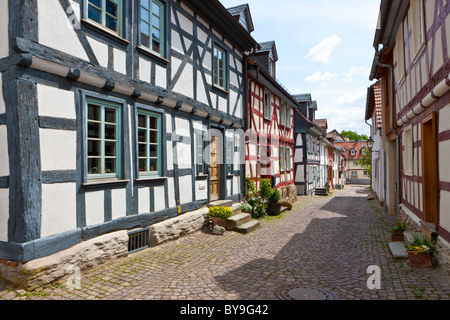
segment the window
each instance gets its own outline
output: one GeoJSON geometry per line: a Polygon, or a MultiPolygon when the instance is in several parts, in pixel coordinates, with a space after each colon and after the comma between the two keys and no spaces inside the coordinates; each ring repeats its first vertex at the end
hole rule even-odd
{"type": "Polygon", "coordinates": [[[214,85],[215,85],[224,90],[227,90],[226,82],[227,80],[227,74],[226,76],[227,68],[227,58],[226,51],[222,48],[216,44],[214,46],[214,58],[213,62],[214,70],[214,85]]]}
{"type": "Polygon", "coordinates": [[[233,140],[227,140],[226,145],[226,167],[227,175],[232,175],[233,173],[233,163],[234,147],[233,140]]]}
{"type": "Polygon", "coordinates": [[[140,44],[155,53],[162,56],[164,51],[164,6],[161,2],[154,0],[141,0],[140,5],[140,44]]]}
{"type": "Polygon", "coordinates": [[[285,125],[289,128],[293,127],[292,126],[292,109],[287,103],[286,105],[286,118],[285,125]]]}
{"type": "Polygon", "coordinates": [[[416,62],[418,57],[422,51],[422,47],[425,41],[425,32],[424,19],[423,0],[413,0],[411,2],[413,17],[413,24],[412,28],[413,32],[413,47],[414,59],[416,62]]]}
{"type": "Polygon", "coordinates": [[[121,132],[121,105],[116,104],[92,98],[87,98],[87,173],[89,179],[104,178],[120,178],[121,174],[121,141],[122,137],[121,132]]]}
{"type": "Polygon", "coordinates": [[[357,154],[356,150],[355,149],[351,149],[350,151],[350,155],[352,156],[356,156],[357,154]]]}
{"type": "Polygon", "coordinates": [[[368,147],[363,147],[362,149],[361,147],[360,154],[360,155],[364,155],[365,151],[367,148],[368,147]]]}
{"type": "Polygon", "coordinates": [[[145,110],[138,110],[137,115],[137,133],[138,155],[138,166],[140,175],[157,176],[162,176],[162,150],[161,137],[162,127],[161,114],[145,110]]]}
{"type": "Polygon", "coordinates": [[[271,100],[271,96],[269,92],[265,92],[264,95],[264,118],[268,120],[271,120],[272,116],[272,109],[271,100]]]}
{"type": "Polygon", "coordinates": [[[269,58],[269,72],[271,76],[275,78],[275,64],[273,59],[269,58]]]}
{"type": "Polygon", "coordinates": [[[280,107],[280,124],[284,126],[286,126],[286,110],[287,106],[286,103],[283,102],[280,107]]]}
{"type": "Polygon", "coordinates": [[[280,169],[281,171],[285,171],[286,169],[286,151],[284,146],[280,146],[280,169]]]}
{"type": "Polygon", "coordinates": [[[396,77],[397,84],[401,84],[405,76],[405,72],[404,43],[404,26],[403,22],[400,26],[398,33],[396,37],[395,49],[394,54],[396,58],[396,67],[394,72],[396,77]]]}
{"type": "Polygon", "coordinates": [[[286,168],[288,171],[292,170],[291,158],[292,154],[291,152],[291,148],[287,147],[286,148],[286,168]]]}
{"type": "Polygon", "coordinates": [[[123,0],[87,0],[87,17],[91,20],[102,25],[111,30],[118,35],[122,35],[122,4],[123,0]]]}
{"type": "Polygon", "coordinates": [[[403,137],[404,150],[403,153],[403,160],[404,174],[409,176],[413,175],[413,158],[414,160],[413,151],[413,141],[412,132],[412,128],[411,126],[404,130],[403,137]]]}
{"type": "Polygon", "coordinates": [[[200,132],[196,134],[196,156],[197,162],[196,160],[197,171],[197,175],[202,175],[207,174],[207,166],[204,157],[204,153],[206,146],[206,142],[204,137],[206,133],[202,133],[200,132]]]}

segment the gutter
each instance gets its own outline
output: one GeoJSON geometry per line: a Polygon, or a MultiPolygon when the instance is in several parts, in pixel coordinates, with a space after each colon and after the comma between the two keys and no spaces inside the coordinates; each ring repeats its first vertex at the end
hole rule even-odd
{"type": "Polygon", "coordinates": [[[375,63],[380,67],[384,67],[390,69],[390,84],[391,88],[390,101],[390,128],[396,136],[396,148],[397,154],[396,158],[397,172],[396,188],[397,194],[397,206],[396,210],[397,216],[399,216],[400,204],[401,204],[400,179],[401,178],[400,173],[400,136],[399,132],[395,129],[394,124],[394,115],[395,117],[394,108],[394,94],[395,90],[394,77],[394,73],[393,66],[388,64],[384,64],[380,62],[380,57],[385,47],[379,51],[375,45],[375,52],[376,50],[375,59],[375,63]]]}

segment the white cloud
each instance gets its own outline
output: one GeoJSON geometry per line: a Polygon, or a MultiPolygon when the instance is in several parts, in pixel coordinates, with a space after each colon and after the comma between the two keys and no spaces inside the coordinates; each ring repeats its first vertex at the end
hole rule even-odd
{"type": "Polygon", "coordinates": [[[351,67],[349,71],[344,73],[344,77],[342,80],[345,82],[350,82],[354,80],[354,77],[362,77],[367,78],[370,73],[370,68],[364,67],[358,66],[360,67],[351,67]]]}
{"type": "Polygon", "coordinates": [[[310,49],[308,53],[305,58],[311,58],[311,62],[320,62],[326,64],[328,64],[334,49],[340,44],[342,39],[336,35],[326,38],[316,46],[310,49]]]}
{"type": "Polygon", "coordinates": [[[312,75],[305,78],[305,81],[308,82],[313,83],[327,81],[336,81],[338,76],[337,73],[332,73],[326,72],[322,73],[321,71],[318,71],[312,75]]]}
{"type": "Polygon", "coordinates": [[[349,92],[345,93],[337,98],[337,103],[341,105],[346,105],[353,104],[359,100],[367,96],[367,90],[358,90],[360,91],[353,92],[349,92]]]}

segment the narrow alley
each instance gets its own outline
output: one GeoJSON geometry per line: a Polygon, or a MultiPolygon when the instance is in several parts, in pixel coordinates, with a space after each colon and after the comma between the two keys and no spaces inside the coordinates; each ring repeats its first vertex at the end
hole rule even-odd
{"type": "Polygon", "coordinates": [[[247,236],[227,231],[224,236],[214,236],[207,230],[133,255],[109,265],[81,274],[81,289],[74,288],[63,282],[34,293],[17,292],[0,288],[0,299],[5,300],[81,300],[85,299],[144,300],[284,300],[290,290],[301,289],[323,294],[328,300],[392,300],[419,299],[450,300],[450,280],[442,275],[438,268],[412,269],[406,259],[393,259],[388,246],[389,238],[388,227],[395,224],[396,218],[380,211],[374,202],[367,200],[367,187],[350,185],[328,197],[300,197],[292,211],[284,212],[280,217],[264,219],[260,229],[247,236]],[[372,266],[380,267],[381,274],[381,288],[370,290],[367,283],[371,275],[367,269],[372,266]]]}

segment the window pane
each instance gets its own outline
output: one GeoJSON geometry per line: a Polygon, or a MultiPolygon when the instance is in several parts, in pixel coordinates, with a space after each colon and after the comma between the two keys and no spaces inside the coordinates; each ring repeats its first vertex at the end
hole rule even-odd
{"type": "Polygon", "coordinates": [[[100,162],[100,158],[88,158],[88,173],[91,174],[100,174],[101,167],[100,162]]]}
{"type": "Polygon", "coordinates": [[[147,144],[140,144],[138,145],[139,153],[139,157],[147,157],[147,144]]]}
{"type": "Polygon", "coordinates": [[[146,167],[147,167],[147,160],[145,159],[139,159],[139,170],[140,172],[144,172],[148,171],[146,167]]]}
{"type": "Polygon", "coordinates": [[[158,41],[159,43],[160,39],[160,31],[158,29],[154,28],[152,28],[152,38],[154,41],[158,41]]]}
{"type": "Polygon", "coordinates": [[[161,53],[161,47],[160,42],[159,42],[154,39],[153,40],[152,45],[152,49],[154,52],[161,53]]]}
{"type": "Polygon", "coordinates": [[[100,156],[101,154],[100,149],[101,151],[101,142],[99,141],[95,141],[89,140],[88,143],[88,156],[100,156]]]}
{"type": "Polygon", "coordinates": [[[150,157],[158,158],[158,145],[150,145],[150,157]]]}
{"type": "Polygon", "coordinates": [[[150,143],[158,143],[158,132],[154,131],[151,131],[150,134],[150,143]]]}
{"type": "Polygon", "coordinates": [[[116,159],[114,158],[109,158],[105,159],[105,172],[103,173],[107,174],[116,173],[116,159]]]}
{"type": "Polygon", "coordinates": [[[101,137],[100,131],[101,131],[100,127],[101,127],[100,123],[93,123],[89,122],[88,125],[88,138],[95,138],[100,139],[101,137]]]}
{"type": "Polygon", "coordinates": [[[141,20],[141,33],[142,33],[148,36],[149,34],[150,36],[150,24],[146,22],[141,20]]]}
{"type": "Polygon", "coordinates": [[[117,114],[116,109],[106,108],[105,109],[105,122],[112,123],[117,123],[116,116],[117,114]]]}
{"type": "Polygon", "coordinates": [[[105,156],[115,156],[117,155],[116,151],[116,147],[117,143],[115,142],[105,142],[105,156]]]}
{"type": "Polygon", "coordinates": [[[118,17],[118,1],[106,0],[106,12],[111,15],[115,17],[118,17]]]}
{"type": "Polygon", "coordinates": [[[148,10],[141,7],[141,19],[146,22],[149,23],[150,21],[150,12],[148,10]]]}
{"type": "Polygon", "coordinates": [[[152,172],[157,172],[158,170],[158,159],[150,159],[150,167],[149,171],[152,172]]]}
{"type": "Polygon", "coordinates": [[[152,2],[152,13],[157,16],[160,17],[161,15],[161,9],[160,5],[159,5],[153,1],[152,2]]]}
{"type": "Polygon", "coordinates": [[[101,119],[101,111],[100,107],[96,105],[90,105],[92,104],[88,105],[88,119],[91,120],[95,120],[100,121],[101,119]]]}
{"type": "Polygon", "coordinates": [[[88,12],[88,18],[95,21],[99,23],[102,23],[102,17],[101,19],[102,13],[101,15],[101,10],[100,10],[96,8],[91,5],[89,5],[88,12]]]}
{"type": "Polygon", "coordinates": [[[101,7],[101,2],[103,1],[99,0],[89,0],[89,3],[92,4],[93,4],[98,7],[101,7]]]}
{"type": "Polygon", "coordinates": [[[107,125],[109,124],[105,125],[105,139],[112,140],[116,140],[116,126],[114,125],[107,125]]]}
{"type": "Polygon", "coordinates": [[[146,47],[150,47],[150,37],[148,35],[141,33],[141,45],[146,47]]]}
{"type": "Polygon", "coordinates": [[[141,6],[147,9],[148,10],[150,10],[150,0],[141,0],[141,6]]]}
{"type": "Polygon", "coordinates": [[[160,27],[160,18],[154,15],[152,17],[152,26],[157,29],[161,28],[160,27]]]}
{"type": "Polygon", "coordinates": [[[157,130],[158,128],[158,118],[154,117],[150,117],[150,129],[152,129],[157,130]]]}
{"type": "Polygon", "coordinates": [[[119,31],[118,28],[118,22],[117,18],[114,18],[108,15],[106,17],[106,27],[117,32],[119,31]]]}
{"type": "Polygon", "coordinates": [[[146,121],[147,117],[144,115],[138,115],[138,127],[141,128],[147,128],[146,121]]]}
{"type": "Polygon", "coordinates": [[[138,132],[138,142],[147,142],[147,130],[145,130],[139,129],[138,132]]]}

